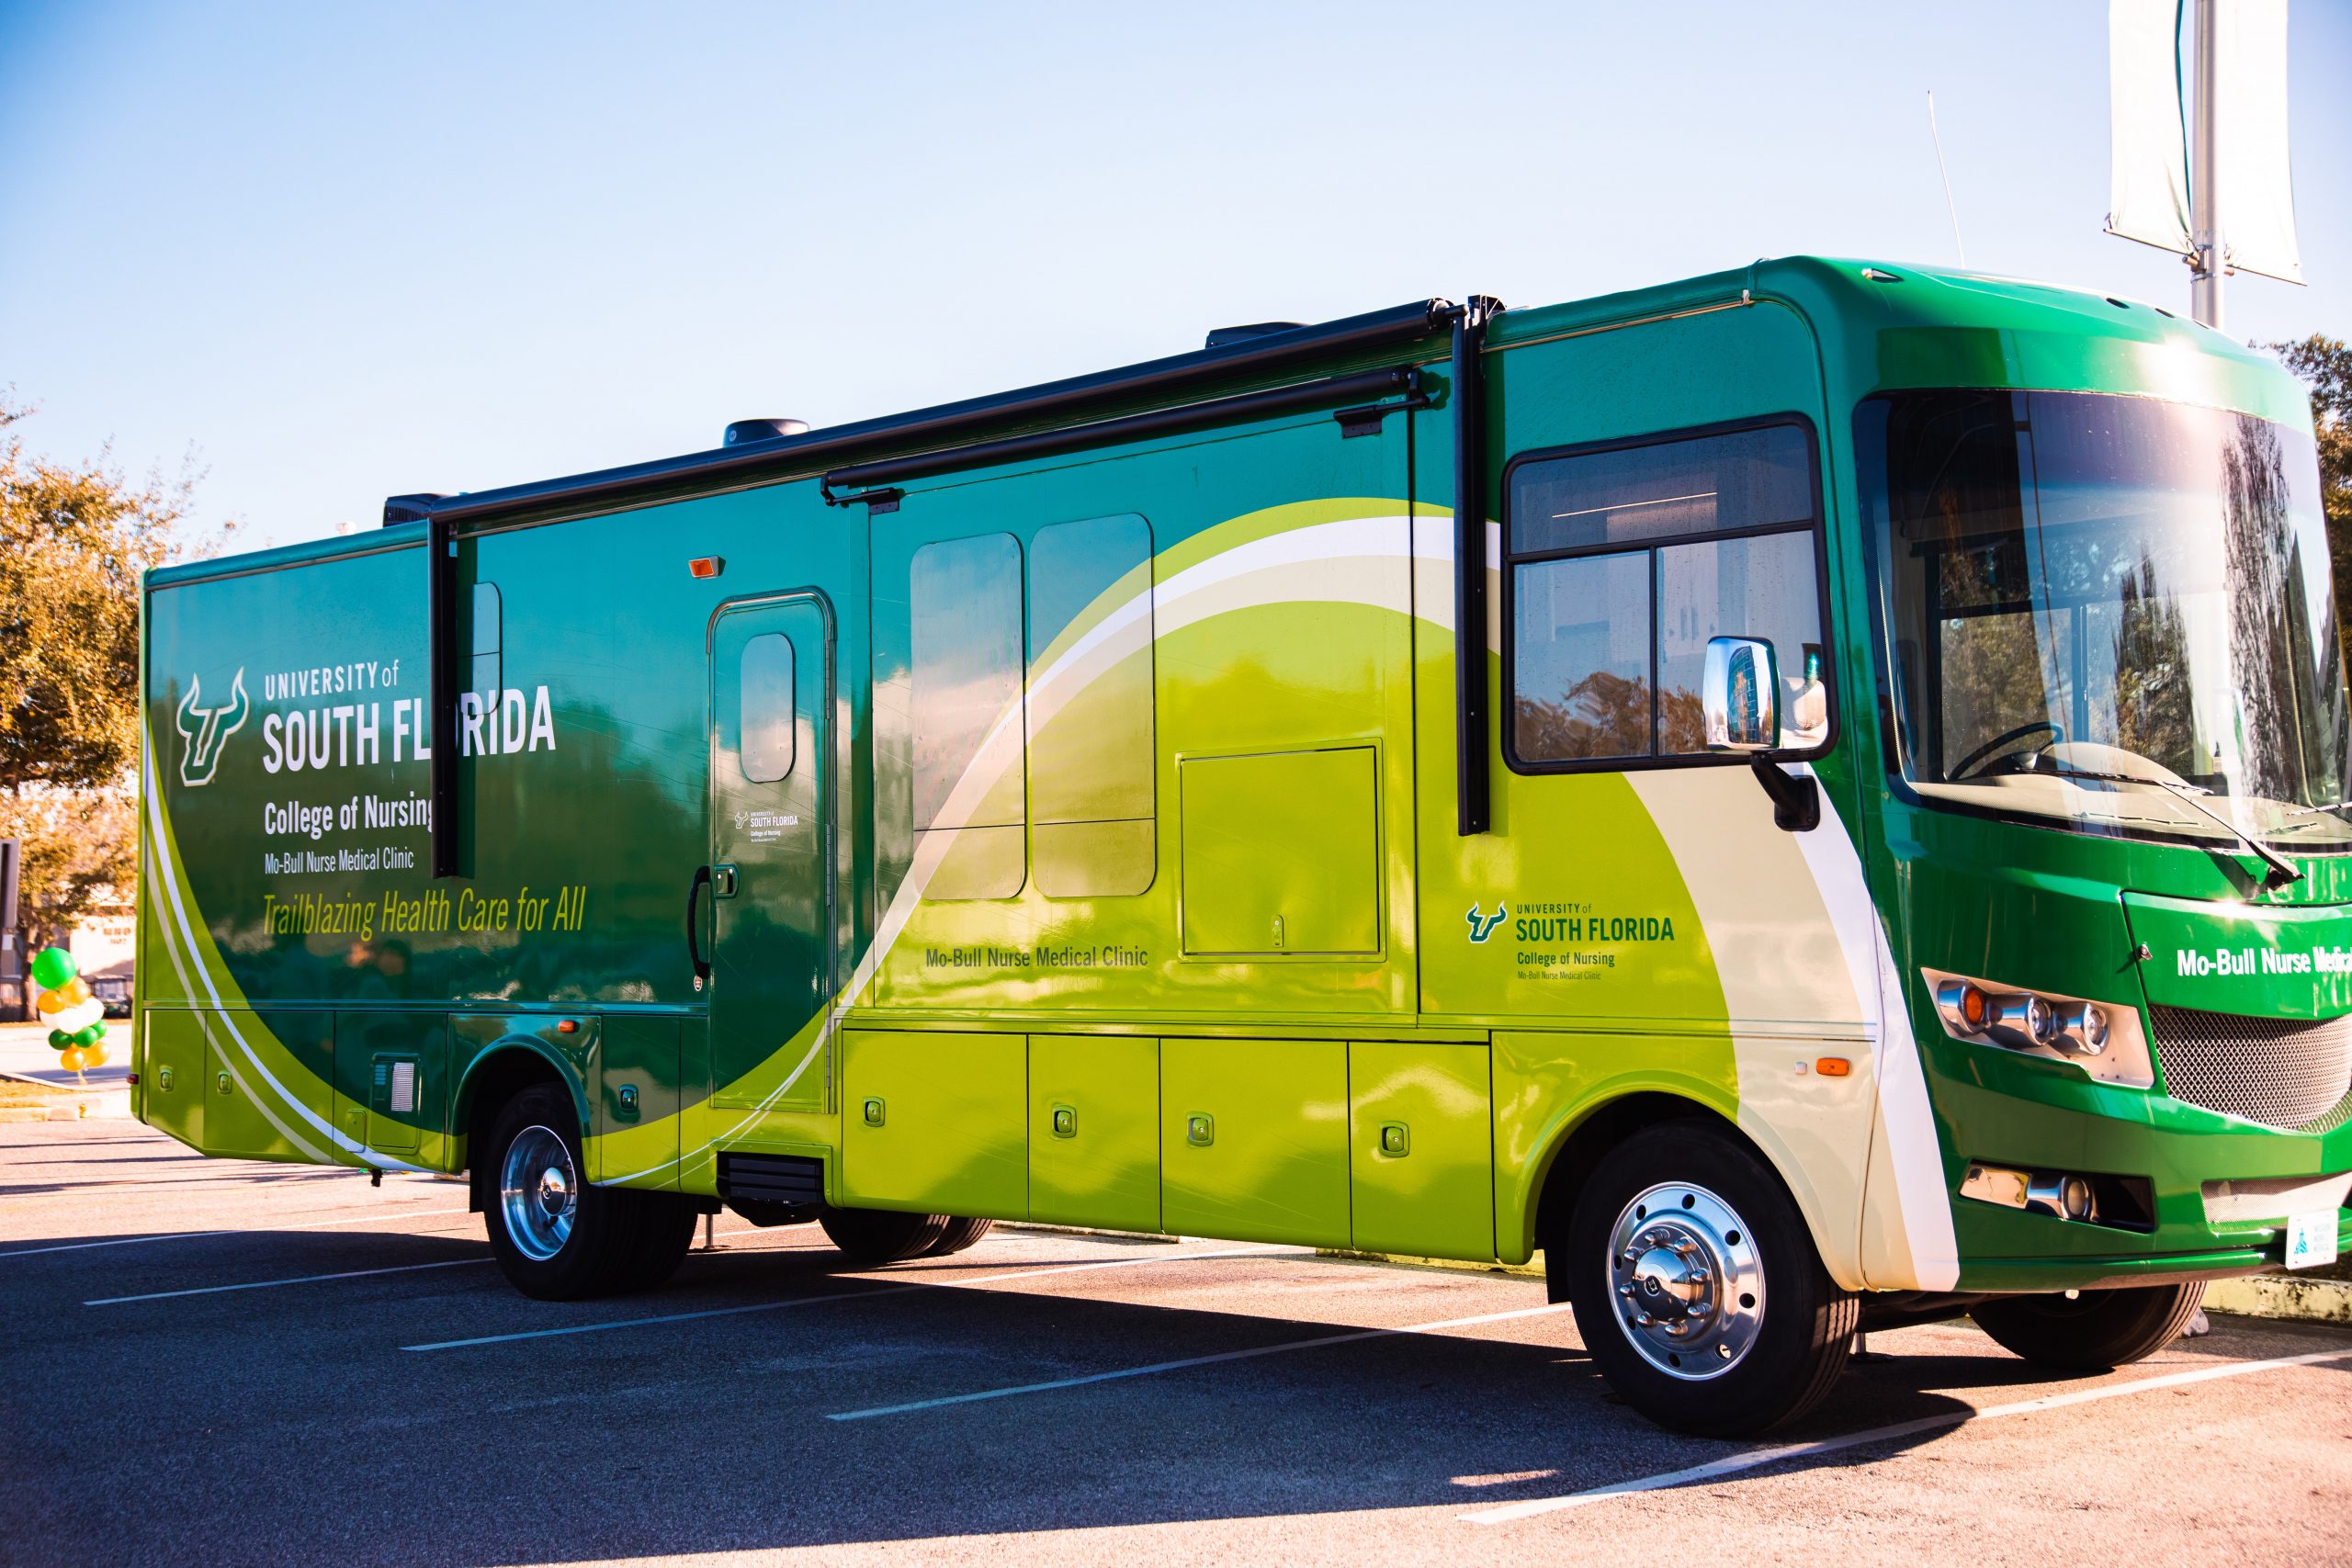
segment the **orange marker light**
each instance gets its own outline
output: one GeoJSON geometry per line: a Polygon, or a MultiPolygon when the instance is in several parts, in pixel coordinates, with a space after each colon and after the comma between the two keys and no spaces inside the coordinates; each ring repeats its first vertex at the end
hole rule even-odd
{"type": "Polygon", "coordinates": [[[698,580],[709,580],[718,578],[724,570],[724,558],[713,557],[691,558],[688,564],[690,577],[698,580]]]}
{"type": "Polygon", "coordinates": [[[579,1027],[576,1021],[567,1019],[560,1021],[557,1025],[558,1032],[563,1033],[570,1033],[576,1032],[579,1027]]]}
{"type": "Polygon", "coordinates": [[[1851,1063],[1848,1058],[1830,1056],[1816,1059],[1814,1065],[1815,1072],[1824,1077],[1842,1077],[1851,1075],[1851,1063]]]}

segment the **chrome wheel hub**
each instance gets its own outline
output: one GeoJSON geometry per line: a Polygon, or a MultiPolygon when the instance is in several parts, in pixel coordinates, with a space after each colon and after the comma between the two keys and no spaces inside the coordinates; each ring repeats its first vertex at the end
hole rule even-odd
{"type": "Polygon", "coordinates": [[[1611,1230],[1609,1262],[1613,1303],[1625,1337],[1645,1359],[1670,1376],[1694,1382],[1720,1376],[1736,1366],[1756,1342],[1765,1308],[1762,1262],[1744,1220],[1727,1202],[1705,1189],[1684,1183],[1656,1186],[1636,1196],[1622,1212],[1611,1230]]]}
{"type": "Polygon", "coordinates": [[[577,1215],[578,1184],[569,1148],[559,1135],[542,1124],[524,1129],[512,1142],[502,1163],[500,1202],[506,1231],[518,1250],[537,1262],[555,1258],[568,1241],[577,1215]]]}

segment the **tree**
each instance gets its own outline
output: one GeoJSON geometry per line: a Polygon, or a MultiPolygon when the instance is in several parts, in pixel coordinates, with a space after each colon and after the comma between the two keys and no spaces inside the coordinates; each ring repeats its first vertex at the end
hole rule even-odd
{"type": "Polygon", "coordinates": [[[2352,625],[2352,350],[2343,341],[2314,334],[2299,341],[2267,344],[2279,355],[2286,367],[2308,385],[2319,452],[2324,507],[2334,570],[2335,598],[2340,622],[2352,625]]]}
{"type": "Polygon", "coordinates": [[[14,428],[32,412],[0,394],[0,835],[24,840],[18,952],[56,939],[108,891],[129,891],[136,872],[136,784],[141,685],[138,647],[141,573],[182,553],[172,531],[188,515],[196,474],[131,483],[106,455],[81,466],[30,456],[14,428]]]}
{"type": "Polygon", "coordinates": [[[0,836],[19,839],[23,856],[18,917],[22,951],[31,953],[68,937],[74,923],[96,904],[134,887],[137,869],[136,795],[126,784],[80,791],[37,785],[18,794],[0,795],[0,836]]]}

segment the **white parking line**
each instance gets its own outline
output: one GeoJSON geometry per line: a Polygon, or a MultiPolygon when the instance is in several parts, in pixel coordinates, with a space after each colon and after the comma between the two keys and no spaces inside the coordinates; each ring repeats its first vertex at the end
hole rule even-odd
{"type": "Polygon", "coordinates": [[[1312,1248],[1245,1247],[1204,1252],[1167,1254],[1137,1258],[1121,1258],[1062,1264],[967,1278],[933,1278],[918,1275],[914,1281],[875,1289],[754,1303],[404,1346],[403,1351],[434,1351],[698,1320],[875,1300],[912,1292],[1013,1281],[1059,1274],[1184,1261],[1242,1257],[1309,1256],[1312,1248]]]}
{"type": "Polygon", "coordinates": [[[0,1260],[47,1253],[149,1243],[176,1241],[235,1235],[255,1235],[291,1231],[297,1232],[397,1219],[433,1217],[471,1212],[467,1209],[447,1209],[435,1211],[387,1213],[332,1220],[187,1233],[170,1233],[21,1248],[0,1254],[0,1260]]]}
{"type": "MultiPolygon", "coordinates": [[[[85,1301],[85,1306],[131,1303],[156,1300],[245,1291],[454,1267],[495,1260],[491,1255],[481,1257],[297,1277],[173,1290],[85,1301]]],[[[740,1246],[722,1249],[697,1248],[686,1254],[689,1258],[795,1249],[740,1246]]],[[[714,1233],[720,1237],[761,1235],[759,1228],[745,1227],[714,1233]]],[[[186,1233],[191,1235],[232,1234],[223,1233],[186,1233]]]]}
{"type": "Polygon", "coordinates": [[[1973,1410],[1948,1412],[1813,1442],[1758,1449],[1685,1469],[1641,1477],[1561,1496],[1525,1500],[1464,1514],[1464,1520],[1483,1525],[1501,1524],[1638,1493],[1665,1489],[1939,1429],[2281,1369],[2352,1359],[2350,1349],[2245,1362],[2234,1362],[1973,1410]]]}
{"type": "Polygon", "coordinates": [[[120,1304],[191,1296],[238,1292],[464,1266],[491,1262],[492,1257],[481,1257],[288,1278],[175,1290],[85,1301],[84,1306],[120,1304]]]}
{"type": "Polygon", "coordinates": [[[1568,1310],[1566,1303],[1395,1327],[1372,1328],[1188,1358],[1080,1376],[945,1396],[855,1411],[829,1414],[828,1420],[850,1421],[1066,1389],[1188,1369],[1391,1337],[1433,1333],[1442,1330],[1538,1316],[1568,1310]]]}

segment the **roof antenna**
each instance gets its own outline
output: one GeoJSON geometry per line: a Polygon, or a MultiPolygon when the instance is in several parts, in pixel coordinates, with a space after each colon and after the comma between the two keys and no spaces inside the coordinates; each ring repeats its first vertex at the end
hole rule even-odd
{"type": "Polygon", "coordinates": [[[1964,245],[1941,146],[1933,101],[1932,89],[1927,91],[1927,104],[1931,133],[1955,238],[1960,264],[1963,268],[1967,266],[1964,245]]]}

